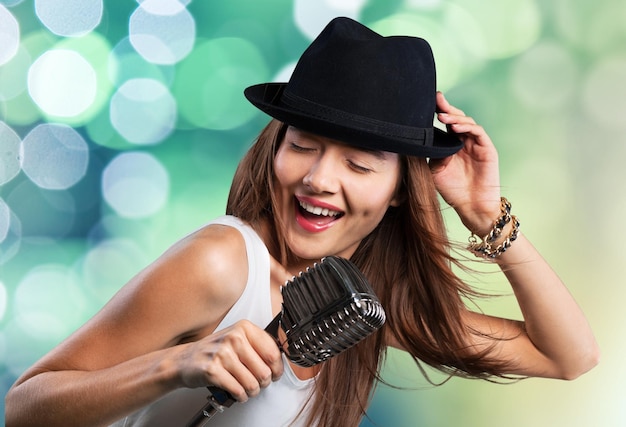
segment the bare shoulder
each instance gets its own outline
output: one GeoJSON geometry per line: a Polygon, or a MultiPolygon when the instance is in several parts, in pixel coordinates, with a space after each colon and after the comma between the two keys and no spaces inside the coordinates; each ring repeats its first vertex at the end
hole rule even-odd
{"type": "Polygon", "coordinates": [[[221,225],[209,225],[182,239],[165,252],[158,260],[137,276],[136,280],[130,283],[129,289],[130,293],[151,294],[155,300],[155,304],[149,304],[150,309],[156,306],[167,306],[172,311],[171,317],[177,319],[179,335],[190,334],[195,330],[215,327],[243,292],[247,279],[247,260],[245,242],[240,232],[232,227],[221,225]]]}
{"type": "Polygon", "coordinates": [[[240,232],[233,227],[222,225],[209,225],[184,239],[171,249],[173,261],[187,264],[188,274],[193,275],[187,283],[192,289],[197,297],[204,298],[209,305],[224,304],[230,308],[241,294],[247,280],[247,259],[245,242],[240,232]]]}

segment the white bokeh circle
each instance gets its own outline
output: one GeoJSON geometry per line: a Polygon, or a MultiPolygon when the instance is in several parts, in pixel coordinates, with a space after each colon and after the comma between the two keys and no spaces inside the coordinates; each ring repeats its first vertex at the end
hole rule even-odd
{"type": "Polygon", "coordinates": [[[18,51],[20,40],[20,32],[19,23],[6,7],[0,4],[0,66],[11,60],[18,51]]]}
{"type": "Polygon", "coordinates": [[[104,199],[119,216],[129,218],[140,218],[152,215],[159,211],[166,203],[169,193],[169,175],[164,166],[151,154],[142,152],[128,152],[117,155],[106,167],[102,176],[102,191],[104,199]]]}
{"type": "Polygon", "coordinates": [[[32,182],[43,189],[58,190],[70,188],[84,177],[89,163],[89,148],[83,137],[73,128],[66,125],[45,123],[39,125],[29,132],[22,142],[23,152],[22,169],[32,182]]]}
{"type": "Polygon", "coordinates": [[[118,133],[131,143],[143,145],[155,144],[163,140],[172,133],[176,125],[177,111],[176,101],[165,86],[157,80],[142,78],[144,79],[132,79],[124,83],[111,98],[110,105],[110,115],[111,123],[118,133]]]}
{"type": "Polygon", "coordinates": [[[28,87],[30,96],[40,109],[51,116],[66,117],[73,117],[82,113],[92,105],[96,97],[97,89],[97,78],[95,70],[89,62],[76,51],[64,49],[53,49],[43,53],[30,67],[28,75],[28,87]]]}

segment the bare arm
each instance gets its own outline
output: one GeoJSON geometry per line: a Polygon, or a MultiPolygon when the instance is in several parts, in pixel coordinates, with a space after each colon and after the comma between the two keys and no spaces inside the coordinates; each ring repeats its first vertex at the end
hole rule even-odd
{"type": "Polygon", "coordinates": [[[245,321],[217,333],[211,333],[243,290],[247,276],[244,245],[238,231],[227,227],[212,227],[184,240],[132,280],[91,320],[43,358],[20,377],[6,396],[6,421],[9,426],[35,425],[60,426],[107,425],[179,387],[198,387],[214,384],[227,389],[241,401],[253,396],[282,372],[280,354],[273,340],[260,329],[245,321]]]}
{"type": "Polygon", "coordinates": [[[105,426],[149,403],[177,387],[175,369],[165,361],[172,358],[172,349],[153,352],[107,368],[93,370],[75,369],[64,369],[56,364],[47,367],[41,363],[32,369],[11,389],[6,398],[6,421],[8,426],[67,425],[65,426],[80,425],[105,426]]]}
{"type": "MultiPolygon", "coordinates": [[[[511,362],[511,374],[564,379],[574,379],[586,372],[598,363],[599,351],[596,341],[589,325],[582,311],[570,293],[557,275],[526,238],[521,234],[509,250],[500,256],[498,262],[511,285],[524,318],[524,322],[495,318],[475,313],[467,312],[467,324],[482,332],[504,338],[502,341],[495,341],[494,356],[511,362]]],[[[483,345],[492,345],[494,341],[473,337],[474,344],[480,349],[483,345]]]]}
{"type": "MultiPolygon", "coordinates": [[[[513,374],[571,379],[576,377],[595,366],[600,356],[596,341],[584,315],[561,280],[522,233],[509,249],[496,259],[512,287],[524,318],[523,322],[495,318],[467,311],[466,316],[468,324],[481,332],[502,337],[506,340],[496,341],[492,356],[511,363],[513,374]]],[[[484,236],[491,230],[494,220],[500,216],[500,189],[497,152],[486,132],[460,110],[450,105],[442,94],[438,94],[437,103],[440,121],[444,123],[464,141],[464,148],[458,153],[443,160],[430,162],[434,181],[441,195],[456,211],[467,228],[479,236],[484,236]]],[[[471,343],[479,350],[495,342],[471,336],[471,343]]],[[[503,235],[507,235],[511,229],[510,223],[504,230],[503,235]]]]}

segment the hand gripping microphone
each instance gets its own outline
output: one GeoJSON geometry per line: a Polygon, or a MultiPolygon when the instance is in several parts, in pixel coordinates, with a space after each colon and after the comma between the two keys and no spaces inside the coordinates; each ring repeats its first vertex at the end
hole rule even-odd
{"type": "MultiPolygon", "coordinates": [[[[356,344],[380,328],[385,323],[385,313],[369,282],[352,262],[346,259],[334,256],[328,256],[289,281],[281,289],[283,300],[281,311],[264,330],[272,335],[289,360],[300,366],[311,367],[337,355],[356,344]],[[279,327],[284,334],[284,342],[279,337],[279,327]]],[[[222,412],[236,401],[229,393],[215,386],[209,386],[208,402],[192,419],[186,427],[196,427],[204,425],[218,412],[222,412]]]]}

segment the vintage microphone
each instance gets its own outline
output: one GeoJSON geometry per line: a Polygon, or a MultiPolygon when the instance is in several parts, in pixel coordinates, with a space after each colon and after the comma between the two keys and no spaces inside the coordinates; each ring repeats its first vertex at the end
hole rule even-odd
{"type": "MultiPolygon", "coordinates": [[[[310,367],[337,355],[356,344],[380,328],[385,323],[385,313],[369,282],[352,262],[346,259],[334,256],[328,256],[285,284],[281,289],[283,299],[282,310],[265,329],[275,340],[288,359],[299,366],[310,367]],[[283,331],[286,338],[282,343],[279,338],[279,327],[283,331]]],[[[187,427],[196,427],[205,425],[217,412],[222,412],[236,401],[229,393],[215,386],[209,386],[208,403],[188,422],[187,427]]]]}

